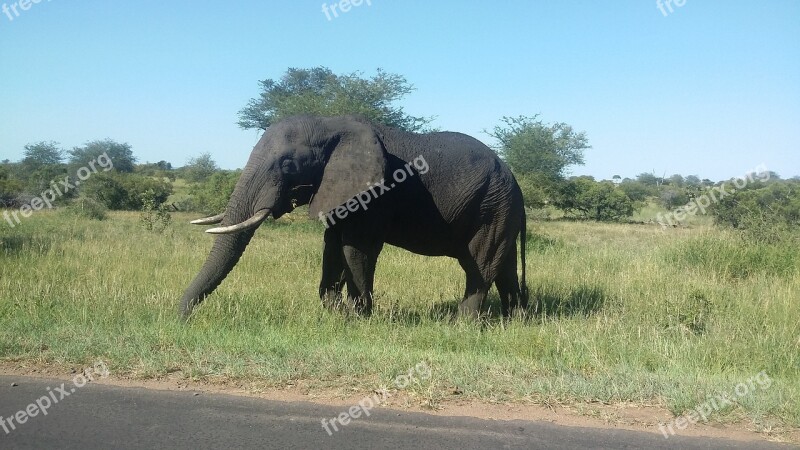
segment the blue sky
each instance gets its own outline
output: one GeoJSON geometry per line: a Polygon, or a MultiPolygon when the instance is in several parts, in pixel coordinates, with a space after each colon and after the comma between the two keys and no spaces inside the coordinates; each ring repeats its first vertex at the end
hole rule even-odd
{"type": "Polygon", "coordinates": [[[258,80],[280,77],[289,67],[327,66],[337,73],[359,71],[371,76],[377,67],[403,75],[418,89],[401,102],[410,115],[437,116],[433,126],[469,134],[491,145],[493,140],[484,133],[505,116],[540,114],[545,122],[565,122],[587,133],[593,148],[586,151],[586,166],[572,168],[572,174],[609,178],[614,175],[633,176],[642,172],[693,174],[717,180],[740,175],[762,164],[786,177],[800,174],[800,1],[787,0],[714,2],[690,0],[663,15],[653,1],[470,1],[372,0],[328,20],[320,0],[248,1],[148,1],[42,0],[23,11],[17,0],[0,0],[20,14],[0,14],[0,159],[20,160],[25,143],[51,139],[68,148],[106,137],[131,144],[141,162],[167,160],[178,166],[202,152],[210,152],[222,168],[242,167],[259,136],[255,130],[238,129],[237,112],[258,92],[258,80]]]}

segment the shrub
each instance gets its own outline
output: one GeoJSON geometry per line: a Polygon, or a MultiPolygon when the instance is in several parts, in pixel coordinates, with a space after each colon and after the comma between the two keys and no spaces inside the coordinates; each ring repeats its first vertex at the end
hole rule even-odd
{"type": "Polygon", "coordinates": [[[16,180],[12,179],[8,170],[4,167],[0,165],[0,207],[10,207],[16,205],[15,198],[22,192],[22,184],[16,180]]]}
{"type": "Polygon", "coordinates": [[[597,182],[591,177],[582,176],[566,181],[560,189],[554,205],[568,213],[577,214],[582,218],[603,221],[618,221],[630,216],[634,213],[633,201],[621,190],[616,188],[612,182],[597,182]]]}
{"type": "Polygon", "coordinates": [[[101,203],[91,198],[85,197],[80,197],[67,206],[64,210],[66,214],[73,215],[94,220],[105,220],[107,216],[107,208],[101,203]]]}
{"type": "Polygon", "coordinates": [[[522,192],[525,206],[532,208],[541,208],[546,205],[550,196],[548,192],[550,183],[545,182],[541,177],[536,176],[536,174],[526,174],[516,175],[515,176],[522,192]]]}
{"type": "Polygon", "coordinates": [[[156,192],[150,189],[141,195],[142,209],[140,216],[140,221],[143,227],[148,231],[163,232],[171,223],[171,216],[162,203],[156,203],[156,192]]]}
{"type": "Polygon", "coordinates": [[[666,189],[661,193],[660,198],[662,205],[667,209],[674,209],[681,206],[686,205],[690,199],[688,193],[683,189],[666,189]]]}
{"type": "Polygon", "coordinates": [[[744,231],[747,236],[758,241],[773,242],[779,242],[787,235],[800,228],[800,181],[789,180],[768,183],[758,182],[753,183],[722,198],[709,209],[716,224],[744,231]]]}
{"type": "Polygon", "coordinates": [[[141,210],[143,206],[143,195],[147,192],[151,192],[152,200],[158,205],[164,203],[173,190],[171,184],[163,180],[134,174],[125,174],[116,172],[96,173],[81,186],[84,195],[94,199],[110,209],[117,210],[141,210]]]}
{"type": "Polygon", "coordinates": [[[650,186],[640,182],[627,179],[618,185],[619,189],[626,193],[630,199],[636,202],[644,202],[647,198],[657,194],[657,190],[654,186],[650,186]]]}
{"type": "Polygon", "coordinates": [[[235,171],[222,171],[214,173],[208,180],[200,184],[195,185],[191,190],[189,199],[181,203],[180,208],[182,210],[199,212],[209,214],[216,214],[224,211],[241,173],[241,170],[235,171]]]}
{"type": "Polygon", "coordinates": [[[191,158],[187,164],[183,169],[183,175],[188,181],[195,182],[201,182],[206,180],[219,170],[219,169],[216,163],[211,157],[210,153],[205,152],[197,157],[191,158]]]}

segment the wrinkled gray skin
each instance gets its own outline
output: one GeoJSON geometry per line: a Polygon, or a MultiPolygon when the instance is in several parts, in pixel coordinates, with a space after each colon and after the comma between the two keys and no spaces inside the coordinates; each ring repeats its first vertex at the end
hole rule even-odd
{"type": "MultiPolygon", "coordinates": [[[[475,139],[459,133],[445,132],[416,134],[372,124],[359,117],[323,117],[299,116],[286,119],[269,127],[253,150],[221,219],[221,227],[207,231],[219,233],[203,266],[183,295],[180,308],[183,318],[219,285],[237,263],[259,224],[269,216],[277,218],[299,205],[309,204],[309,215],[316,220],[385,179],[385,187],[395,184],[390,190],[372,189],[376,194],[369,202],[347,211],[343,219],[332,213],[325,231],[321,281],[319,293],[324,305],[332,308],[345,304],[363,314],[371,314],[374,275],[378,256],[385,242],[419,254],[457,258],[466,275],[466,289],[458,310],[461,315],[478,316],[492,282],[498,287],[503,315],[508,317],[514,307],[527,308],[523,251],[521,286],[517,278],[516,237],[519,233],[524,250],[525,218],[521,191],[509,168],[487,147],[475,139]],[[395,182],[398,168],[412,172],[403,182],[395,182]],[[341,291],[347,285],[347,302],[342,301],[341,291]]],[[[193,222],[204,224],[220,222],[219,216],[193,222]]]]}

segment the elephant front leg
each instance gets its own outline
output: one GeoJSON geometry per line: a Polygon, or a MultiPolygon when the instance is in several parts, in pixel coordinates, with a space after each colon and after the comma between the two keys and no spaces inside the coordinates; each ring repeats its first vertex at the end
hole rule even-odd
{"type": "Polygon", "coordinates": [[[357,314],[367,316],[371,315],[373,303],[373,287],[377,256],[374,257],[352,246],[344,245],[344,252],[345,260],[347,264],[349,277],[347,278],[348,296],[353,302],[353,309],[357,314]]]}
{"type": "Polygon", "coordinates": [[[353,302],[354,311],[358,314],[367,316],[371,315],[373,304],[373,291],[374,277],[377,263],[377,259],[382,247],[382,243],[372,241],[367,244],[355,245],[345,244],[343,248],[344,257],[347,267],[346,272],[347,280],[348,296],[353,302]]]}
{"type": "Polygon", "coordinates": [[[345,281],[346,266],[342,249],[341,239],[339,234],[330,229],[326,229],[324,236],[322,270],[322,276],[319,288],[319,293],[323,306],[331,310],[338,310],[342,309],[344,304],[342,296],[342,291],[345,281]]]}

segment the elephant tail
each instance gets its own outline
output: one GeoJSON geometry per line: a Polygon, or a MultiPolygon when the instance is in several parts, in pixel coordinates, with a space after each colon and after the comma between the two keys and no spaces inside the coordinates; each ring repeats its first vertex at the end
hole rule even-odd
{"type": "Polygon", "coordinates": [[[521,267],[520,290],[521,304],[525,307],[527,307],[529,298],[528,293],[528,289],[526,283],[526,242],[527,234],[526,213],[523,207],[522,220],[520,234],[520,253],[521,267]]]}

